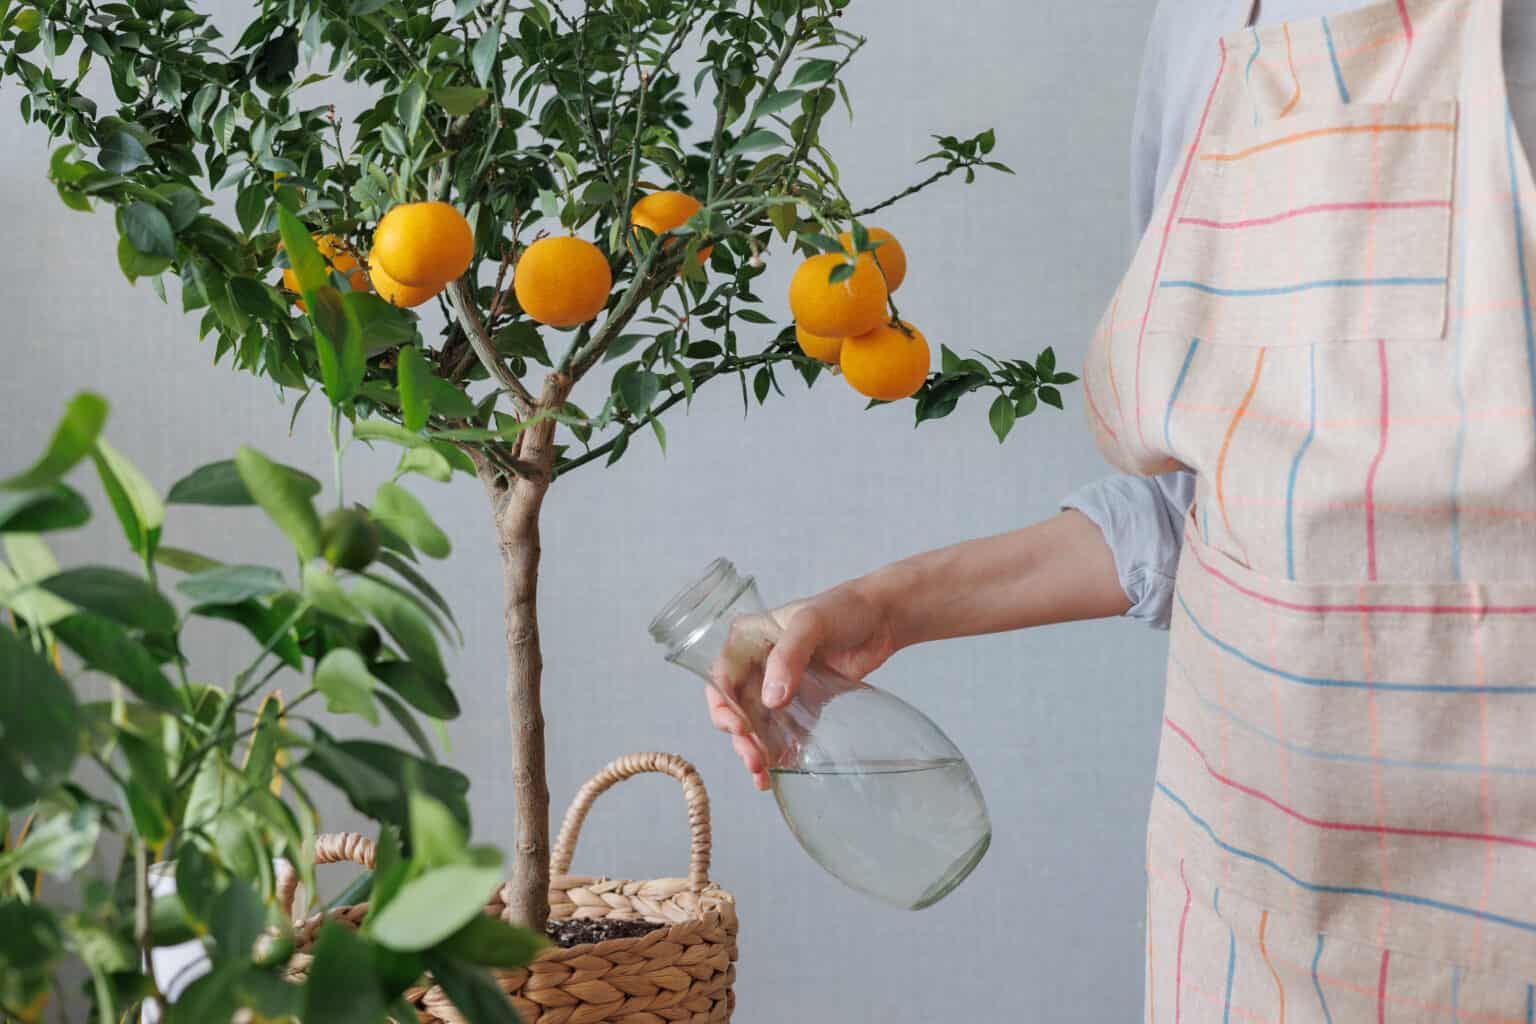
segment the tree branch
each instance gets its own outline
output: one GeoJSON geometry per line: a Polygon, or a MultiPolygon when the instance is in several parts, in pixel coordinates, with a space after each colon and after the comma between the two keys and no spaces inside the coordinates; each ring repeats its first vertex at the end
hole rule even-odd
{"type": "Polygon", "coordinates": [[[523,417],[531,416],[536,402],[534,397],[518,378],[512,374],[502,361],[484,323],[480,318],[475,301],[464,279],[460,277],[448,286],[449,300],[475,354],[493,378],[511,394],[515,406],[523,417]]]}
{"type": "Polygon", "coordinates": [[[923,180],[888,198],[866,208],[853,212],[851,216],[857,218],[863,217],[888,207],[912,195],[965,168],[967,163],[954,163],[923,180]]]}
{"type": "Polygon", "coordinates": [[[636,266],[630,284],[599,330],[583,344],[579,334],[577,340],[562,358],[556,368],[556,373],[568,373],[574,382],[579,380],[601,356],[616,335],[630,320],[641,302],[651,294],[652,290],[648,285],[654,266],[658,273],[666,273],[680,257],[683,248],[678,247],[678,253],[656,265],[658,255],[663,249],[662,239],[658,238],[643,260],[636,266]]]}
{"type": "MultiPolygon", "coordinates": [[[[670,393],[660,404],[654,406],[643,416],[625,425],[621,431],[602,444],[556,466],[556,476],[561,475],[606,455],[623,439],[633,434],[689,396],[685,389],[670,393]]],[[[706,383],[716,377],[742,372],[756,366],[793,359],[793,353],[786,350],[771,350],[743,359],[728,360],[707,372],[695,377],[693,387],[694,393],[706,383]]]]}

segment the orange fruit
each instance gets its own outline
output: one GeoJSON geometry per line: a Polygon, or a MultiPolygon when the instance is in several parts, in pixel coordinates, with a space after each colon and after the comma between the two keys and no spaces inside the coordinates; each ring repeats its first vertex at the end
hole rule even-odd
{"type": "Polygon", "coordinates": [[[522,309],[534,320],[553,327],[575,326],[591,320],[605,307],[612,285],[612,278],[607,259],[597,247],[588,241],[568,236],[552,236],[536,241],[525,250],[516,265],[513,281],[515,295],[522,309]]]}
{"type": "Polygon", "coordinates": [[[462,275],[468,268],[474,253],[473,231],[463,215],[449,203],[434,201],[402,204],[389,209],[376,227],[370,259],[373,264],[383,267],[388,276],[401,284],[416,287],[435,287],[444,285],[462,275]]]}
{"type": "MultiPolygon", "coordinates": [[[[863,255],[876,260],[884,274],[888,290],[894,292],[900,287],[905,278],[907,270],[907,259],[904,249],[899,242],[890,232],[880,228],[868,228],[869,241],[885,243],[872,252],[868,252],[863,255]]],[[[844,233],[838,238],[851,254],[853,250],[853,242],[851,233],[844,233]]]]}
{"type": "Polygon", "coordinates": [[[804,261],[793,276],[789,291],[789,303],[797,324],[812,334],[834,338],[863,334],[874,329],[886,318],[887,288],[874,261],[858,260],[851,276],[835,284],[828,282],[833,269],[848,263],[844,255],[832,253],[813,256],[804,261]]]}
{"type": "Polygon", "coordinates": [[[925,383],[930,367],[930,350],[921,332],[902,322],[911,333],[910,337],[894,324],[884,324],[867,333],[845,339],[841,348],[840,363],[846,381],[858,392],[868,397],[886,401],[895,401],[912,396],[925,383]]]}
{"type": "MultiPolygon", "coordinates": [[[[344,243],[334,234],[313,236],[318,250],[329,266],[347,277],[348,282],[354,291],[366,291],[369,287],[369,276],[360,268],[356,256],[344,247],[344,243]]],[[[300,283],[291,267],[282,269],[282,283],[286,289],[296,294],[300,292],[300,283]]],[[[295,299],[295,303],[300,309],[308,311],[303,299],[295,299]]]]}
{"type": "Polygon", "coordinates": [[[446,286],[417,287],[403,284],[390,277],[380,264],[374,261],[368,273],[374,288],[380,296],[392,305],[402,308],[412,308],[429,300],[438,294],[446,286]]]}
{"type": "Polygon", "coordinates": [[[821,361],[834,364],[838,362],[840,352],[844,338],[830,338],[810,333],[797,324],[796,329],[796,339],[799,346],[806,355],[821,361]]]}
{"type": "MultiPolygon", "coordinates": [[[[658,236],[683,225],[700,209],[702,204],[692,196],[679,191],[658,191],[645,196],[632,205],[630,219],[632,226],[646,228],[658,236]]],[[[713,247],[706,247],[697,254],[700,264],[706,262],[713,247]]]]}

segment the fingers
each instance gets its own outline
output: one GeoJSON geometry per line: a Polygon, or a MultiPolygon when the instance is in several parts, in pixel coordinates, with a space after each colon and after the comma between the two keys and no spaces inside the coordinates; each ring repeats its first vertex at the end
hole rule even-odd
{"type": "Polygon", "coordinates": [[[763,703],[770,708],[781,708],[791,700],[809,663],[824,639],[825,627],[822,616],[813,607],[806,607],[797,611],[788,621],[780,637],[768,656],[764,670],[763,703]]]}
{"type": "Polygon", "coordinates": [[[761,750],[754,740],[747,736],[732,736],[732,745],[738,756],[753,778],[754,784],[759,791],[769,789],[769,781],[766,769],[765,759],[761,750]]]}
{"type": "Polygon", "coordinates": [[[749,731],[748,722],[730,706],[721,694],[712,687],[707,687],[706,692],[710,721],[720,731],[734,735],[746,735],[749,731]]]}

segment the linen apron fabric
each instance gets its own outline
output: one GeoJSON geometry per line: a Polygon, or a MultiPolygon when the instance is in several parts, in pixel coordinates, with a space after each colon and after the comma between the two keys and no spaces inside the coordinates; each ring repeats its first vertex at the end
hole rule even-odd
{"type": "Polygon", "coordinates": [[[1199,476],[1178,578],[1163,732],[1148,835],[1147,1019],[1157,1023],[1437,1021],[1536,1023],[1536,344],[1530,263],[1536,260],[1536,181],[1508,111],[1499,0],[1393,0],[1333,17],[1233,32],[1215,47],[1212,85],[1189,149],[1096,336],[1083,377],[1098,444],[1117,467],[1146,474],[1186,466],[1199,476]]]}

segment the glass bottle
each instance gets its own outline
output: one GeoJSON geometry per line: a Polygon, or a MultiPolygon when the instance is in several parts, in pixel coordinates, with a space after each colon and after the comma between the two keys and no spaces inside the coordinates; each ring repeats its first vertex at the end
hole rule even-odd
{"type": "Polygon", "coordinates": [[[917,910],[939,901],[964,880],[985,855],[992,834],[983,795],[962,753],[930,719],[893,695],[812,662],[793,701],[783,708],[768,710],[761,702],[762,667],[780,629],[765,607],[752,577],[740,575],[730,561],[717,558],[700,579],[677,595],[651,622],[650,634],[667,649],[666,659],[698,674],[743,716],[764,753],[774,794],[784,819],[806,852],[830,873],[849,886],[895,907],[917,910]]]}

